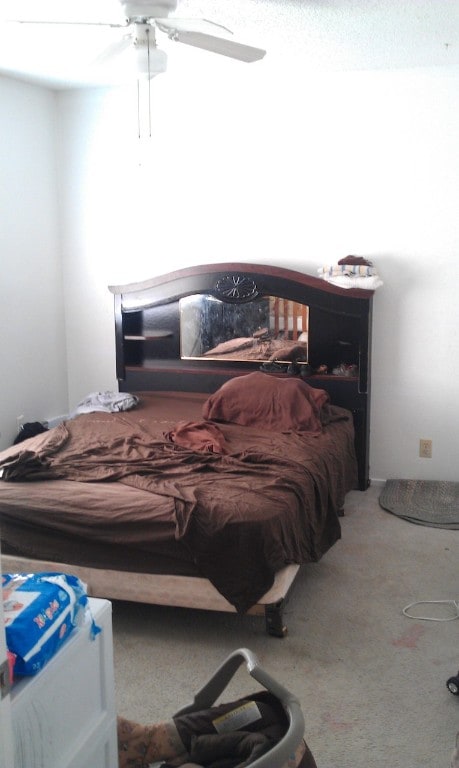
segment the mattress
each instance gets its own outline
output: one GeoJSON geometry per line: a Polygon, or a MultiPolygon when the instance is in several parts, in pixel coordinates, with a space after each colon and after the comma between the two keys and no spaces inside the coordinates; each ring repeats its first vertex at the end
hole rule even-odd
{"type": "Polygon", "coordinates": [[[216,431],[203,433],[203,408],[209,395],[171,392],[138,393],[139,406],[123,413],[86,413],[0,454],[0,466],[11,463],[19,468],[8,480],[0,479],[0,526],[3,552],[116,570],[206,577],[239,612],[245,612],[272,586],[275,573],[288,564],[317,562],[341,536],[338,512],[348,491],[356,486],[357,474],[352,417],[350,411],[330,405],[329,417],[320,432],[283,432],[232,423],[205,422],[216,431]],[[197,440],[194,444],[178,440],[182,434],[197,440]]]}

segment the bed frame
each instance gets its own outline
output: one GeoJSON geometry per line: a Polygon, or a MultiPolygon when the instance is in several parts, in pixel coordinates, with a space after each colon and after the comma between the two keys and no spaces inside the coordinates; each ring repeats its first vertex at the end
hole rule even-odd
{"type": "MultiPolygon", "coordinates": [[[[351,411],[354,419],[356,452],[358,461],[358,489],[365,490],[369,484],[369,434],[371,315],[373,290],[339,288],[321,279],[283,268],[249,263],[224,263],[190,267],[142,282],[108,287],[114,296],[116,347],[116,367],[119,390],[124,392],[163,391],[213,392],[231,378],[260,369],[260,360],[225,360],[189,355],[185,359],[181,353],[181,299],[201,294],[232,305],[242,312],[251,312],[255,303],[269,297],[280,300],[284,318],[274,316],[275,330],[288,325],[286,302],[292,302],[296,313],[300,304],[308,308],[306,319],[302,310],[294,321],[293,339],[307,328],[308,359],[298,363],[295,372],[305,376],[308,384],[328,391],[332,402],[351,411]],[[344,362],[352,375],[334,375],[330,372],[344,362]]],[[[204,578],[152,575],[111,571],[17,557],[5,554],[1,556],[5,572],[48,570],[72,571],[88,585],[88,593],[94,596],[164,605],[235,613],[234,607],[204,578]]],[[[283,638],[287,630],[283,618],[283,610],[300,566],[292,565],[277,573],[274,585],[248,613],[264,616],[268,634],[283,638]]],[[[277,375],[290,375],[289,360],[276,364],[277,375]]]]}

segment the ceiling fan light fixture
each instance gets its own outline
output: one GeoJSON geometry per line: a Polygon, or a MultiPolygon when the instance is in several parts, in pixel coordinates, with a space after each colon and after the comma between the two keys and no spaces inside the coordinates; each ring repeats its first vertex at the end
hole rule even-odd
{"type": "Polygon", "coordinates": [[[160,49],[155,47],[149,51],[143,45],[135,48],[136,74],[139,79],[150,79],[156,76],[156,75],[164,73],[167,69],[167,54],[160,49]]]}
{"type": "Polygon", "coordinates": [[[170,12],[175,10],[177,6],[177,0],[120,0],[123,12],[126,18],[131,19],[135,17],[146,18],[158,18],[167,17],[170,12]]]}
{"type": "Polygon", "coordinates": [[[155,30],[150,24],[145,22],[135,24],[136,31],[133,43],[133,62],[137,78],[151,78],[166,71],[167,67],[167,54],[156,46],[155,30]]]}

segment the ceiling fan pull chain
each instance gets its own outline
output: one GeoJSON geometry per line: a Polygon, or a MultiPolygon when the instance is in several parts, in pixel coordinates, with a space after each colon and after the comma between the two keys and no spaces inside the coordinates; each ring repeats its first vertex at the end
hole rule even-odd
{"type": "Polygon", "coordinates": [[[137,109],[138,131],[138,138],[140,139],[141,135],[140,120],[140,85],[139,78],[137,78],[137,109]]]}
{"type": "Polygon", "coordinates": [[[149,131],[149,137],[151,138],[152,133],[151,132],[151,77],[150,54],[150,29],[147,27],[146,31],[147,35],[147,48],[148,70],[148,109],[149,131]]]}

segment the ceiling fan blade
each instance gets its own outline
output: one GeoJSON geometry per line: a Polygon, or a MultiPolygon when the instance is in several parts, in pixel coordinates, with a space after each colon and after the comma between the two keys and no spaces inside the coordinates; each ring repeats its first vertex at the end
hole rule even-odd
{"type": "MultiPolygon", "coordinates": [[[[253,47],[230,40],[200,32],[188,30],[180,30],[169,26],[163,29],[168,35],[170,39],[219,54],[243,61],[249,63],[262,59],[266,54],[265,50],[253,47]]],[[[157,23],[158,28],[161,29],[164,25],[157,23]]]]}
{"type": "Polygon", "coordinates": [[[26,19],[6,19],[6,22],[10,23],[42,25],[91,26],[97,26],[117,28],[123,28],[129,25],[129,21],[125,20],[123,23],[101,22],[71,21],[38,20],[26,19]]]}
{"type": "Polygon", "coordinates": [[[217,27],[230,34],[233,34],[232,30],[217,22],[202,18],[179,18],[155,18],[155,24],[164,32],[170,32],[174,33],[178,31],[204,31],[208,29],[217,27]]]}
{"type": "Polygon", "coordinates": [[[133,44],[132,35],[127,35],[122,38],[113,42],[102,50],[97,56],[94,61],[94,64],[99,65],[103,65],[108,62],[110,62],[113,58],[118,56],[133,44]]]}

